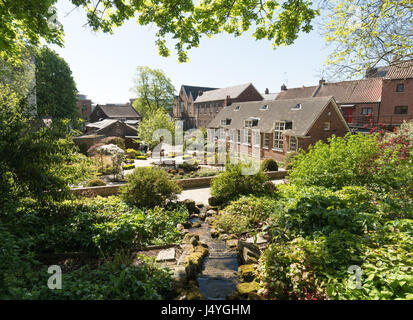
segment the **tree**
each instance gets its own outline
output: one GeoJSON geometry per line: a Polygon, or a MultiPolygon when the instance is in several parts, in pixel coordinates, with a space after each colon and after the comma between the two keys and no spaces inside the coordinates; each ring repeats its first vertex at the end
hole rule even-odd
{"type": "Polygon", "coordinates": [[[134,86],[133,90],[138,98],[133,102],[133,106],[141,115],[144,118],[153,111],[160,109],[167,110],[172,106],[175,95],[175,89],[170,79],[166,76],[162,70],[156,69],[151,69],[146,66],[139,66],[137,69],[137,74],[134,82],[134,86]]]}
{"type": "MultiPolygon", "coordinates": [[[[86,9],[89,26],[95,31],[100,30],[104,32],[111,33],[115,27],[121,26],[125,21],[137,17],[138,24],[142,26],[155,25],[158,29],[156,42],[160,55],[169,56],[171,51],[167,48],[166,37],[174,39],[179,61],[184,62],[188,60],[186,51],[199,45],[201,36],[209,37],[224,32],[238,36],[254,27],[253,37],[258,40],[265,38],[271,40],[274,46],[287,45],[293,43],[301,31],[308,33],[312,28],[310,23],[319,12],[311,7],[311,1],[307,0],[240,0],[205,0],[201,1],[185,0],[178,1],[172,0],[129,1],[109,0],[70,0],[75,5],[86,9]]],[[[2,0],[0,4],[0,57],[18,59],[20,50],[26,41],[36,47],[42,38],[49,43],[63,44],[62,40],[63,30],[59,24],[55,22],[55,16],[52,6],[57,0],[2,0]]]]}
{"type": "Polygon", "coordinates": [[[36,199],[45,201],[62,198],[68,195],[68,186],[89,174],[88,164],[84,156],[78,154],[71,137],[67,132],[67,121],[54,120],[50,126],[44,126],[40,119],[31,115],[31,110],[27,104],[20,102],[16,94],[6,86],[0,84],[0,207],[5,202],[23,197],[32,197],[36,199]]]}
{"type": "Polygon", "coordinates": [[[0,59],[7,61],[14,65],[18,65],[22,62],[21,57],[26,49],[27,45],[38,46],[43,38],[47,43],[52,43],[63,46],[63,27],[57,22],[56,15],[56,11],[53,5],[58,0],[2,0],[0,3],[0,59]]]}
{"type": "Polygon", "coordinates": [[[331,0],[322,1],[327,4],[327,23],[325,31],[326,41],[335,46],[333,51],[328,60],[333,76],[341,75],[347,77],[363,73],[370,69],[383,64],[401,66],[402,60],[413,59],[413,36],[412,32],[413,18],[413,0],[344,0],[339,2],[331,0]]]}
{"type": "Polygon", "coordinates": [[[166,112],[160,109],[149,112],[147,117],[142,120],[139,124],[138,129],[138,135],[140,140],[144,141],[149,144],[151,149],[161,142],[160,141],[162,138],[166,143],[171,144],[173,143],[175,127],[174,129],[174,123],[166,112]],[[154,133],[157,131],[161,134],[158,138],[154,133]],[[165,137],[168,132],[170,133],[170,137],[165,137]],[[161,132],[157,130],[162,130],[161,132]],[[168,141],[170,139],[173,141],[168,141]]]}
{"type": "Polygon", "coordinates": [[[74,82],[70,68],[63,58],[59,57],[56,52],[46,47],[42,47],[36,51],[35,57],[36,73],[36,84],[37,110],[39,116],[49,116],[60,119],[65,118],[74,119],[80,116],[76,103],[77,99],[77,91],[75,82],[74,82]]]}

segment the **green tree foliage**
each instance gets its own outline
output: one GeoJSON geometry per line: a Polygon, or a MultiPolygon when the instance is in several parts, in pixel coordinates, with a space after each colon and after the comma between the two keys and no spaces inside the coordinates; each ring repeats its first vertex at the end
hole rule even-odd
{"type": "Polygon", "coordinates": [[[335,75],[351,76],[362,73],[369,69],[384,63],[388,65],[398,65],[402,60],[413,59],[413,39],[412,35],[413,15],[413,2],[409,0],[346,0],[342,1],[326,0],[327,4],[327,23],[325,31],[325,37],[327,42],[335,46],[333,53],[328,57],[335,75]],[[396,56],[399,60],[393,60],[396,56]]]}
{"type": "Polygon", "coordinates": [[[216,198],[219,203],[226,203],[243,195],[258,194],[266,193],[263,184],[269,179],[261,169],[257,174],[249,175],[243,175],[242,172],[243,167],[241,164],[233,165],[228,164],[225,171],[220,174],[212,180],[211,189],[211,195],[216,198]]]}
{"type": "Polygon", "coordinates": [[[160,143],[160,138],[164,137],[163,141],[171,145],[173,141],[175,131],[175,127],[174,123],[169,116],[164,110],[159,109],[151,112],[139,123],[138,130],[138,135],[140,140],[144,141],[150,145],[151,149],[155,146],[160,143]],[[168,137],[162,136],[156,139],[155,138],[154,133],[158,130],[166,130],[170,132],[170,137],[172,141],[167,141],[168,137]]]}
{"type": "Polygon", "coordinates": [[[49,116],[62,119],[65,118],[73,119],[79,116],[79,111],[76,104],[77,98],[77,91],[75,82],[74,82],[70,68],[63,58],[59,57],[56,52],[46,47],[36,50],[35,58],[36,70],[36,85],[37,111],[39,116],[49,116]]]}
{"type": "Polygon", "coordinates": [[[4,0],[0,2],[0,59],[7,61],[14,65],[18,65],[22,62],[21,57],[25,50],[27,45],[38,46],[43,38],[46,42],[63,46],[63,27],[57,23],[56,19],[55,10],[52,6],[58,1],[56,0],[4,0]]]}
{"type": "Polygon", "coordinates": [[[128,176],[128,184],[122,188],[122,197],[127,203],[141,207],[151,208],[158,205],[163,205],[167,199],[175,199],[177,194],[181,193],[181,189],[174,180],[170,180],[165,170],[154,167],[147,168],[143,167],[133,170],[135,171],[128,176]]]}
{"type": "Polygon", "coordinates": [[[169,110],[173,103],[175,96],[175,89],[170,79],[166,76],[162,70],[156,69],[151,69],[145,66],[139,66],[137,69],[137,74],[134,83],[133,91],[137,97],[133,104],[133,106],[140,114],[145,119],[150,113],[159,109],[164,110],[169,110]]]}
{"type": "Polygon", "coordinates": [[[6,201],[18,197],[32,197],[43,200],[62,197],[67,194],[63,191],[68,190],[68,184],[73,183],[89,172],[85,157],[77,153],[73,143],[67,131],[68,123],[55,120],[48,128],[37,118],[30,116],[30,110],[25,103],[20,103],[16,95],[7,87],[0,85],[0,187],[1,201],[6,201]]]}

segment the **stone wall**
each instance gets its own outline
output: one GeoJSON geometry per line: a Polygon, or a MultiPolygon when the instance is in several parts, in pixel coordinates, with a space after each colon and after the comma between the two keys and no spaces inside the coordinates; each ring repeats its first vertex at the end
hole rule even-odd
{"type": "MultiPolygon", "coordinates": [[[[77,188],[73,188],[72,191],[76,196],[90,197],[101,196],[107,196],[116,195],[119,193],[119,189],[121,185],[114,185],[110,186],[103,186],[91,187],[77,188]]],[[[177,184],[181,186],[183,190],[204,187],[209,187],[211,184],[211,182],[214,177],[202,177],[198,178],[194,178],[177,180],[177,184]]],[[[289,171],[273,171],[271,172],[267,172],[269,179],[282,179],[286,177],[289,171]]]]}

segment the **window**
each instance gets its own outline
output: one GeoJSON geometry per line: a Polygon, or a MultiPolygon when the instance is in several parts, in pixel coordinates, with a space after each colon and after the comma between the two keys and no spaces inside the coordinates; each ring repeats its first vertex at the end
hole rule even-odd
{"type": "Polygon", "coordinates": [[[292,136],[290,136],[289,139],[289,151],[297,151],[298,146],[298,142],[296,137],[292,136]]]}
{"type": "Polygon", "coordinates": [[[83,104],[85,105],[82,105],[82,110],[84,113],[87,109],[87,105],[83,104]]]}
{"type": "Polygon", "coordinates": [[[269,133],[264,133],[264,143],[263,147],[268,149],[269,147],[269,140],[270,136],[269,133]]]}
{"type": "Polygon", "coordinates": [[[234,109],[235,111],[239,111],[240,110],[240,106],[236,106],[234,109]]]}
{"type": "Polygon", "coordinates": [[[225,140],[226,138],[226,134],[225,130],[221,129],[219,131],[219,137],[221,140],[225,140]]]}
{"type": "Polygon", "coordinates": [[[367,115],[372,114],[372,108],[362,108],[362,115],[367,115]]]}
{"type": "Polygon", "coordinates": [[[241,141],[241,131],[239,130],[237,130],[237,142],[240,143],[241,141]]]}
{"type": "Polygon", "coordinates": [[[299,103],[297,104],[291,108],[293,109],[291,110],[301,110],[302,109],[302,105],[299,103]]]}
{"type": "Polygon", "coordinates": [[[221,125],[230,125],[232,120],[233,119],[227,118],[226,119],[222,119],[221,121],[221,125]]]}
{"type": "Polygon", "coordinates": [[[254,145],[259,147],[261,142],[261,141],[260,131],[259,130],[255,130],[254,133],[254,145]]]}
{"type": "Polygon", "coordinates": [[[323,130],[325,131],[329,131],[330,129],[330,122],[324,122],[323,125],[323,130]]]}
{"type": "Polygon", "coordinates": [[[259,109],[262,110],[268,110],[268,105],[264,105],[259,109]]]}
{"type": "Polygon", "coordinates": [[[230,142],[234,141],[234,130],[230,129],[232,130],[229,130],[229,141],[232,141],[230,142]]]}
{"type": "Polygon", "coordinates": [[[283,149],[283,142],[284,138],[283,136],[283,132],[285,129],[285,121],[275,122],[275,127],[273,141],[273,149],[280,150],[282,151],[283,149]]]}
{"type": "Polygon", "coordinates": [[[180,102],[180,111],[181,113],[184,112],[184,102],[180,102]]]}
{"type": "Polygon", "coordinates": [[[396,106],[395,109],[394,114],[407,114],[408,112],[408,107],[406,106],[396,106]]]}
{"type": "Polygon", "coordinates": [[[244,126],[247,127],[256,127],[258,124],[258,120],[260,119],[248,119],[250,120],[245,120],[244,122],[244,126]]]}
{"type": "Polygon", "coordinates": [[[404,84],[400,83],[398,85],[397,83],[396,92],[404,92],[404,84]]]}
{"type": "Polygon", "coordinates": [[[251,130],[249,129],[244,129],[244,143],[250,145],[251,143],[251,130]]]}

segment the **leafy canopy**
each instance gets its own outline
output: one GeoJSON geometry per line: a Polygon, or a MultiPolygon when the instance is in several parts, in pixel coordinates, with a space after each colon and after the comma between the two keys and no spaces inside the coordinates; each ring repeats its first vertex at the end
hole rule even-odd
{"type": "Polygon", "coordinates": [[[175,89],[170,79],[166,76],[162,70],[156,69],[152,69],[146,66],[139,66],[137,69],[137,74],[134,83],[133,91],[137,97],[133,104],[133,106],[140,114],[144,119],[152,112],[159,109],[166,110],[172,106],[175,95],[175,89]]]}
{"type": "Polygon", "coordinates": [[[76,104],[77,98],[77,91],[70,67],[63,58],[59,57],[56,52],[44,46],[36,51],[35,57],[36,75],[36,87],[37,111],[39,116],[50,116],[54,118],[66,118],[73,119],[79,117],[79,111],[76,104]]]}
{"type": "Polygon", "coordinates": [[[348,76],[361,73],[380,64],[397,65],[403,60],[413,59],[413,39],[412,35],[413,15],[413,2],[408,0],[327,0],[327,21],[325,31],[326,42],[335,45],[333,52],[329,57],[328,63],[332,66],[333,73],[348,76]]]}

